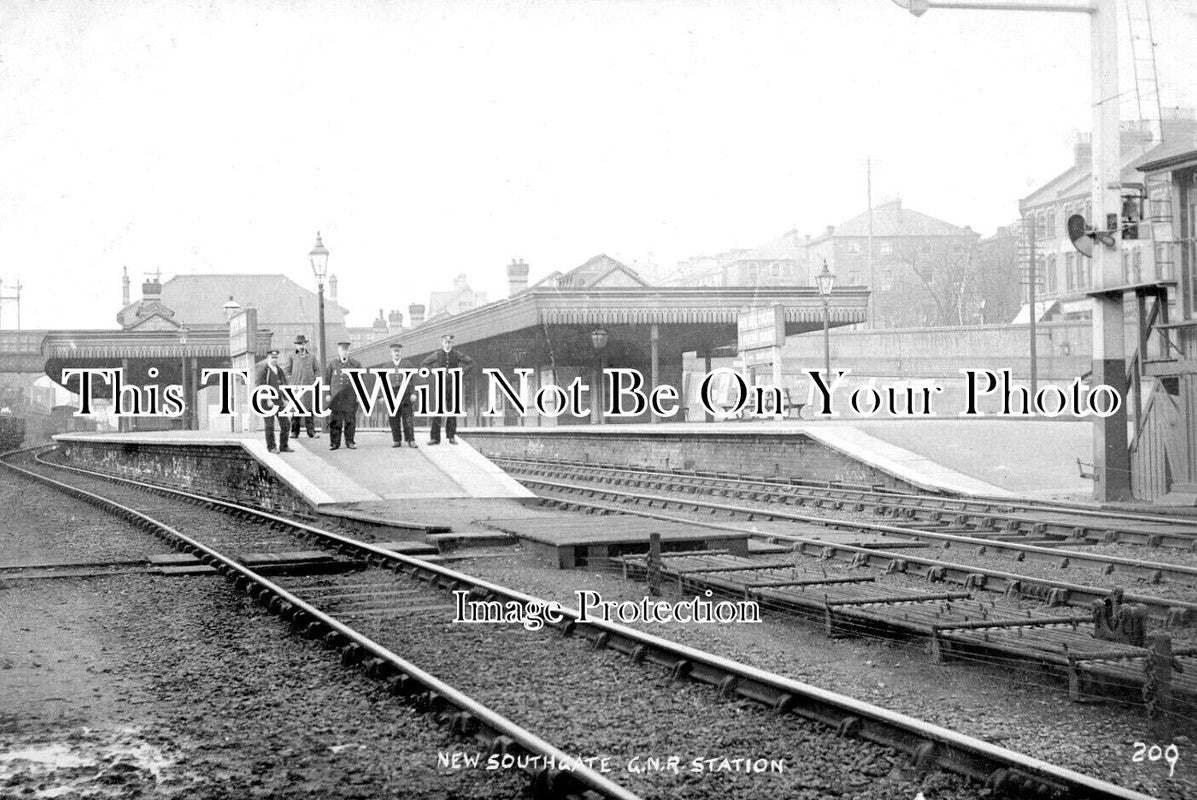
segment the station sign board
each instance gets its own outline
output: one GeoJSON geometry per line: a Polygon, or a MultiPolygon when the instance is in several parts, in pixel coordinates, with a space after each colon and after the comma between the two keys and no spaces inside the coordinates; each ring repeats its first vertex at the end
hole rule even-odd
{"type": "Polygon", "coordinates": [[[234,358],[247,353],[252,354],[256,353],[257,313],[256,308],[247,308],[229,320],[230,357],[234,358]]]}
{"type": "Polygon", "coordinates": [[[740,311],[737,322],[739,352],[745,356],[752,351],[759,351],[782,347],[785,342],[785,327],[784,308],[780,305],[774,305],[769,307],[744,309],[740,311]]]}

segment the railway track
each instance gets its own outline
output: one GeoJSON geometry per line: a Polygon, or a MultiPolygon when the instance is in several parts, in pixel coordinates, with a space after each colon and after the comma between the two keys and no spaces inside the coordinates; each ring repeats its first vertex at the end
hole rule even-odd
{"type": "MultiPolygon", "coordinates": [[[[1159,633],[1147,633],[1144,619],[1138,633],[1116,630],[1114,620],[1137,604],[1152,614],[1152,619],[1178,625],[1192,620],[1196,604],[1021,575],[867,547],[781,533],[676,514],[670,511],[710,508],[706,502],[625,493],[609,488],[523,478],[547,503],[600,513],[629,513],[672,522],[751,533],[767,541],[792,543],[791,557],[742,558],[720,553],[666,555],[658,568],[682,590],[705,590],[752,599],[778,611],[820,619],[829,635],[865,634],[926,638],[937,661],[964,658],[992,663],[1032,664],[1066,681],[1073,699],[1110,695],[1155,705],[1151,687],[1163,664],[1167,668],[1180,719],[1197,713],[1197,647],[1156,644],[1159,633]],[[976,590],[1000,591],[1034,603],[1035,609],[1004,610],[975,596],[976,590]],[[877,579],[895,573],[928,582],[955,582],[964,591],[937,591],[907,583],[896,588],[877,579]],[[1081,606],[1083,611],[1060,615],[1052,606],[1081,606]],[[860,568],[883,569],[883,576],[859,576],[860,568]]],[[[644,555],[621,558],[625,575],[644,576],[649,572],[644,555]]]]}
{"type": "MultiPolygon", "coordinates": [[[[176,490],[40,462],[13,464],[11,455],[3,461],[6,467],[83,499],[155,533],[177,547],[193,553],[299,631],[340,650],[345,664],[362,664],[396,694],[410,697],[463,735],[484,738],[493,750],[537,754],[575,765],[569,769],[534,769],[533,787],[543,796],[633,797],[632,792],[578,766],[564,752],[417,667],[380,642],[359,631],[376,614],[394,616],[398,609],[390,601],[409,598],[412,586],[466,592],[470,597],[522,604],[543,603],[537,598],[362,541],[257,510],[176,490]],[[235,557],[180,531],[135,506],[149,494],[190,505],[189,518],[198,510],[234,516],[239,525],[294,537],[335,550],[341,557],[365,565],[361,572],[317,577],[294,576],[275,582],[249,569],[235,557]],[[68,470],[70,482],[58,478],[68,470]]],[[[998,796],[1060,798],[1146,798],[1141,794],[900,714],[602,620],[582,618],[575,609],[564,609],[562,621],[546,626],[562,635],[547,640],[586,639],[594,650],[616,651],[636,662],[653,663],[668,670],[675,681],[716,687],[720,696],[755,703],[783,719],[813,720],[846,740],[880,745],[903,754],[908,768],[920,772],[936,767],[983,783],[998,796]]],[[[230,533],[222,547],[261,548],[261,534],[230,533]]]]}
{"type": "Polygon", "coordinates": [[[1146,594],[1141,591],[1125,591],[1125,600],[1143,605],[1152,617],[1169,625],[1182,625],[1197,621],[1197,604],[1187,598],[1197,592],[1197,567],[984,537],[968,536],[874,522],[805,514],[772,504],[767,498],[747,503],[728,503],[689,493],[667,494],[628,491],[600,482],[567,482],[514,472],[516,478],[546,498],[605,511],[622,511],[731,530],[746,531],[760,538],[791,543],[800,552],[814,551],[828,558],[846,557],[861,565],[875,565],[900,571],[933,569],[942,579],[992,591],[1026,593],[1056,604],[1085,605],[1109,598],[1114,589],[1050,577],[1047,572],[1082,572],[1081,580],[1108,582],[1112,575],[1136,580],[1138,586],[1161,592],[1166,585],[1171,593],[1146,594]],[[1042,567],[1040,574],[1023,574],[989,567],[991,557],[1009,558],[1017,565],[1042,567]],[[911,548],[912,539],[936,543],[950,557],[937,556],[928,548],[911,548]],[[709,521],[720,516],[756,523],[751,527],[709,521]],[[874,540],[846,537],[835,532],[876,536],[874,540]],[[672,510],[690,515],[682,518],[665,513],[672,510]]]}
{"type": "Polygon", "coordinates": [[[1172,547],[1197,552],[1197,518],[1120,511],[1114,509],[1053,501],[1028,501],[1009,498],[960,496],[931,493],[905,493],[878,487],[794,480],[786,482],[757,477],[701,472],[681,472],[561,461],[498,458],[492,459],[511,472],[560,480],[586,480],[637,489],[685,493],[703,492],[729,499],[838,510],[848,508],[921,523],[929,530],[1001,535],[1045,542],[1055,540],[1076,543],[1121,543],[1159,547],[1172,547]]]}
{"type": "MultiPolygon", "coordinates": [[[[327,648],[339,650],[344,665],[362,664],[370,676],[384,682],[393,695],[405,698],[465,739],[481,741],[493,754],[527,761],[533,797],[556,798],[639,800],[639,796],[598,773],[526,728],[510,720],[409,661],[285,586],[245,566],[240,559],[213,547],[132,506],[17,464],[27,450],[0,458],[7,468],[92,504],[151,533],[175,549],[195,556],[306,637],[321,639],[327,648]]],[[[278,544],[276,536],[258,537],[253,544],[258,549],[278,544]]],[[[250,510],[230,506],[226,509],[242,520],[253,518],[250,510]]],[[[262,517],[269,531],[282,530],[281,521],[262,517]]],[[[178,499],[202,504],[202,497],[180,493],[178,499]]]]}

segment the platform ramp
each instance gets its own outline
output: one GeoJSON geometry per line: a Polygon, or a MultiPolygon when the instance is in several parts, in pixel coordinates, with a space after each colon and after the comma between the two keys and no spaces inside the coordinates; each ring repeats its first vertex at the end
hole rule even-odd
{"type": "Polygon", "coordinates": [[[341,448],[335,451],[328,449],[327,438],[311,439],[304,437],[293,444],[294,453],[268,453],[260,442],[248,443],[257,458],[302,492],[308,484],[315,489],[315,505],[364,502],[368,501],[437,498],[527,498],[533,495],[461,438],[454,446],[446,442],[433,446],[422,440],[417,448],[393,448],[389,433],[358,432],[356,449],[341,448]]]}

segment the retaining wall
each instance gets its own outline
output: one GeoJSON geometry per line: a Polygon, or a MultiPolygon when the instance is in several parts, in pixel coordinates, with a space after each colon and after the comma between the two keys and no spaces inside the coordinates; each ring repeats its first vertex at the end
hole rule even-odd
{"type": "Polygon", "coordinates": [[[62,459],[67,463],[105,473],[214,497],[283,514],[307,516],[313,512],[310,504],[289,486],[238,444],[156,444],[146,443],[60,440],[59,447],[62,459]]]}
{"type": "Polygon", "coordinates": [[[856,460],[813,439],[800,431],[780,435],[776,433],[722,433],[703,431],[658,433],[618,432],[618,426],[608,426],[601,433],[575,429],[529,428],[501,429],[474,428],[461,430],[462,437],[486,456],[563,461],[672,470],[692,470],[730,473],[784,480],[791,478],[819,481],[838,481],[911,490],[913,486],[878,469],[856,460]]]}

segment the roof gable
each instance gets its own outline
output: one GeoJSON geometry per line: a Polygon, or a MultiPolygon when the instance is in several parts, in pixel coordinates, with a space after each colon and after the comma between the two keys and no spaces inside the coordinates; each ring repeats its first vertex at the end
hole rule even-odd
{"type": "Polygon", "coordinates": [[[131,325],[126,330],[143,331],[172,331],[179,330],[182,326],[171,318],[174,313],[169,309],[156,303],[151,306],[138,311],[138,319],[131,325]]]}
{"type": "Polygon", "coordinates": [[[636,286],[645,287],[650,286],[634,270],[605,254],[599,254],[577,267],[559,276],[556,285],[567,288],[582,288],[601,285],[618,286],[636,286]]]}
{"type": "MultiPolygon", "coordinates": [[[[904,208],[900,199],[877,206],[872,211],[872,237],[931,236],[966,236],[975,235],[971,229],[958,226],[911,209],[904,208]]],[[[833,230],[832,237],[865,237],[870,235],[869,212],[867,211],[850,219],[833,230]]]]}

